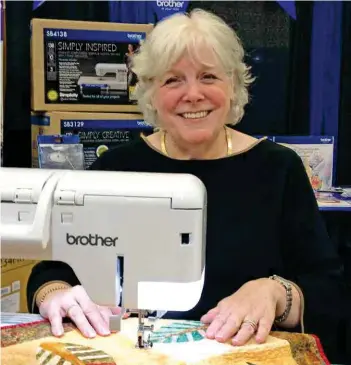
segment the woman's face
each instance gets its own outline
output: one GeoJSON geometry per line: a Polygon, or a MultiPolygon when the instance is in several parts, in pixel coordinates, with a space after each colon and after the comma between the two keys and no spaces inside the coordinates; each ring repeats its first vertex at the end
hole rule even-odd
{"type": "MultiPolygon", "coordinates": [[[[161,79],[156,81],[156,89],[153,100],[153,104],[156,109],[158,121],[161,127],[171,134],[173,138],[182,140],[183,143],[203,143],[214,139],[227,121],[230,105],[230,101],[232,93],[232,88],[228,77],[219,66],[209,68],[199,63],[195,63],[187,56],[183,56],[161,79]]],[[[209,52],[204,52],[201,56],[202,61],[206,64],[217,65],[216,60],[213,54],[209,52]]]]}

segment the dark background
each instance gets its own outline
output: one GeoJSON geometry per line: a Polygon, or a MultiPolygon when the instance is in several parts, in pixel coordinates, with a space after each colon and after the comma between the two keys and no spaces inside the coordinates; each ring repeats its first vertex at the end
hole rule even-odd
{"type": "MultiPolygon", "coordinates": [[[[199,7],[217,13],[236,29],[247,53],[246,59],[257,79],[251,90],[251,101],[246,110],[245,117],[236,129],[252,134],[268,135],[272,134],[293,135],[308,135],[310,131],[310,53],[314,2],[297,1],[297,20],[292,20],[275,1],[249,1],[245,2],[233,1],[191,1],[189,8],[199,7]]],[[[31,167],[30,100],[31,96],[30,57],[30,21],[33,17],[93,21],[109,21],[109,5],[107,1],[48,1],[34,11],[32,1],[6,1],[6,82],[4,116],[4,136],[3,165],[10,167],[31,167]]],[[[351,185],[351,106],[351,2],[343,2],[341,71],[340,80],[340,99],[339,106],[336,185],[351,185]]],[[[345,263],[345,273],[351,284],[351,248],[350,215],[339,213],[324,213],[329,233],[342,256],[345,263]]],[[[333,353],[328,355],[332,361],[344,364],[351,364],[351,325],[343,322],[340,326],[333,353]]]]}
{"type": "MultiPolygon", "coordinates": [[[[236,29],[243,42],[247,55],[247,63],[252,66],[252,72],[257,78],[251,89],[251,101],[247,108],[247,112],[238,129],[251,134],[309,134],[309,88],[308,84],[310,31],[311,27],[312,2],[297,2],[298,21],[292,20],[276,2],[254,1],[243,2],[191,1],[188,9],[198,7],[213,11],[222,17],[236,29]]],[[[7,70],[7,86],[5,102],[4,129],[4,143],[3,160],[4,166],[26,167],[31,165],[30,122],[30,21],[33,17],[78,20],[109,21],[108,2],[102,1],[47,1],[33,12],[31,1],[6,2],[7,48],[6,58],[7,70]]]]}
{"type": "MultiPolygon", "coordinates": [[[[292,20],[276,1],[190,1],[189,9],[197,7],[213,11],[222,17],[235,28],[245,47],[247,63],[252,66],[252,72],[257,78],[251,89],[251,100],[244,118],[237,128],[250,134],[259,134],[308,135],[310,131],[309,119],[310,115],[310,54],[313,2],[301,1],[296,2],[297,10],[297,20],[292,20]]],[[[7,69],[6,78],[4,121],[4,137],[3,166],[26,167],[31,166],[30,118],[30,21],[33,17],[93,21],[109,21],[109,6],[107,1],[47,1],[34,11],[32,1],[7,1],[6,6],[6,65],[7,69]]],[[[343,2],[343,40],[339,126],[338,153],[336,185],[351,185],[351,149],[347,146],[351,137],[350,106],[351,102],[350,49],[350,2],[343,2]]]]}
{"type": "MultiPolygon", "coordinates": [[[[338,155],[339,167],[337,171],[338,175],[337,177],[340,183],[351,185],[351,2],[344,2],[343,5],[344,9],[343,14],[343,34],[341,70],[341,82],[339,128],[339,142],[338,155]]],[[[350,341],[350,353],[351,351],[351,339],[350,341]]]]}

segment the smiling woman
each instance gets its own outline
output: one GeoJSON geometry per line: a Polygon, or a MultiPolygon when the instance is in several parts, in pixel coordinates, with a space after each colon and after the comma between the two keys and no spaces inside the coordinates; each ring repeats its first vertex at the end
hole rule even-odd
{"type": "MultiPolygon", "coordinates": [[[[194,10],[189,18],[178,13],[166,22],[161,23],[152,33],[147,42],[143,44],[133,61],[133,68],[140,81],[136,90],[136,96],[147,121],[163,130],[167,130],[169,150],[174,150],[173,154],[188,158],[219,157],[229,152],[223,149],[223,140],[231,135],[223,128],[225,124],[235,125],[240,121],[244,113],[244,107],[248,102],[248,85],[253,81],[248,68],[243,62],[244,51],[235,32],[216,16],[200,10],[194,10]],[[193,155],[189,155],[189,143],[192,147],[193,155]],[[194,146],[199,146],[196,152],[194,146]],[[157,63],[157,67],[151,66],[157,63]]],[[[159,136],[155,134],[149,140],[158,147],[159,136]]]]}
{"type": "MultiPolygon", "coordinates": [[[[170,77],[170,73],[178,71],[183,72],[187,69],[182,68],[182,64],[175,65],[175,60],[180,61],[183,56],[187,56],[188,61],[199,68],[199,73],[218,73],[217,77],[221,77],[221,81],[226,84],[230,96],[233,115],[227,122],[235,125],[242,117],[244,113],[243,107],[248,103],[248,93],[247,86],[253,81],[248,68],[243,61],[244,57],[244,51],[236,33],[219,18],[212,14],[199,10],[194,10],[189,18],[177,13],[166,22],[161,22],[150,35],[148,42],[144,43],[133,60],[133,68],[140,80],[137,90],[138,100],[143,112],[147,117],[148,122],[157,123],[157,119],[155,109],[150,109],[152,90],[149,83],[156,79],[161,82],[170,77]],[[149,67],[154,65],[158,67],[149,67]]],[[[207,81],[211,81],[211,76],[207,75],[207,81]]]]}
{"type": "MultiPolygon", "coordinates": [[[[251,341],[265,343],[273,326],[294,331],[306,330],[320,337],[328,353],[330,344],[335,343],[335,332],[344,313],[342,293],[345,287],[338,257],[324,227],[312,189],[302,162],[294,151],[263,138],[259,139],[239,132],[234,128],[243,116],[245,106],[248,102],[248,87],[253,81],[248,68],[243,62],[244,52],[236,33],[219,18],[203,10],[195,10],[188,14],[177,14],[159,22],[132,59],[132,68],[139,80],[136,96],[147,123],[157,127],[157,131],[148,137],[104,152],[90,168],[100,170],[193,174],[203,181],[207,191],[206,268],[203,293],[197,305],[188,312],[167,312],[166,318],[200,320],[207,326],[206,333],[207,339],[239,346],[251,341]]],[[[95,306],[70,267],[59,262],[42,262],[35,267],[28,282],[28,304],[35,303],[33,310],[50,319],[54,335],[62,334],[62,317],[69,316],[86,337],[108,333],[108,317],[121,309],[95,306]]]]}

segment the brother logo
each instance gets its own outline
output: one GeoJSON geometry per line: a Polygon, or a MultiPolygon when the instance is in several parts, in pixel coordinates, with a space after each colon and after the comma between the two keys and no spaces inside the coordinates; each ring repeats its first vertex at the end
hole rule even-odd
{"type": "Polygon", "coordinates": [[[90,234],[87,236],[77,236],[71,235],[67,233],[66,236],[66,242],[70,245],[80,245],[87,246],[85,245],[96,246],[101,246],[112,247],[110,246],[116,247],[116,242],[118,239],[118,237],[104,237],[97,235],[99,234],[92,235],[94,234],[90,234]]]}
{"type": "Polygon", "coordinates": [[[165,1],[161,0],[157,0],[157,5],[158,7],[173,8],[179,8],[183,7],[184,1],[166,0],[165,1]]]}
{"type": "Polygon", "coordinates": [[[127,35],[128,39],[139,40],[143,39],[142,38],[142,34],[134,34],[136,33],[132,34],[128,33],[127,35]]]}

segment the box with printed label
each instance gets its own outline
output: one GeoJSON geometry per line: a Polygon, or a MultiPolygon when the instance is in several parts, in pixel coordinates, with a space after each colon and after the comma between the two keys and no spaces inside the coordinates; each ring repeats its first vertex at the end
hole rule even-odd
{"type": "Polygon", "coordinates": [[[37,139],[38,135],[55,135],[59,134],[63,135],[78,134],[80,138],[80,143],[83,144],[84,158],[84,167],[87,168],[100,156],[107,150],[115,147],[121,144],[138,139],[142,133],[147,135],[153,132],[153,127],[146,124],[141,114],[100,113],[85,113],[63,112],[49,112],[42,114],[32,113],[31,121],[32,135],[32,167],[38,167],[38,160],[37,139]]]}
{"type": "Polygon", "coordinates": [[[10,312],[23,313],[28,312],[26,294],[26,290],[27,282],[33,267],[39,261],[20,259],[1,259],[1,312],[10,312]]]}
{"type": "Polygon", "coordinates": [[[333,186],[334,166],[334,136],[275,136],[273,138],[275,143],[283,145],[292,149],[299,155],[303,163],[312,186],[314,190],[320,190],[329,189],[333,186]]]}
{"type": "Polygon", "coordinates": [[[63,20],[33,19],[32,24],[31,53],[32,81],[32,111],[93,111],[116,112],[138,112],[138,107],[133,94],[138,79],[131,69],[131,60],[140,43],[153,28],[153,24],[127,24],[63,20]]]}

